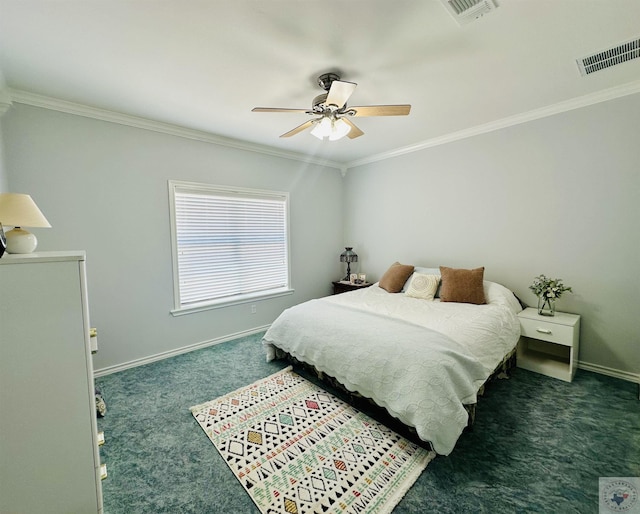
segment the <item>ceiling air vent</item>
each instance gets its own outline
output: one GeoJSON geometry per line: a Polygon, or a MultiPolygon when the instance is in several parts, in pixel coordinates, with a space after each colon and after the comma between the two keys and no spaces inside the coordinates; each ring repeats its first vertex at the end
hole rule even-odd
{"type": "Polygon", "coordinates": [[[483,15],[496,9],[497,6],[494,0],[441,0],[449,12],[460,25],[466,24],[483,16],[483,15]]]}
{"type": "Polygon", "coordinates": [[[614,66],[633,59],[640,57],[640,38],[635,39],[627,42],[610,49],[582,58],[576,60],[578,66],[580,71],[583,76],[614,66]]]}

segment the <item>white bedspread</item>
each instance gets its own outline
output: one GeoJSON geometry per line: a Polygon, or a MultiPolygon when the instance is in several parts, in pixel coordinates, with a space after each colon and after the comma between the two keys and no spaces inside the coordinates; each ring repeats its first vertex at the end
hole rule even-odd
{"type": "Polygon", "coordinates": [[[489,304],[481,306],[414,299],[401,294],[390,294],[375,285],[366,289],[306,302],[286,310],[272,325],[263,338],[269,360],[274,359],[276,347],[334,377],[349,389],[372,399],[404,423],[415,428],[420,438],[430,442],[438,453],[446,455],[450,453],[468,421],[468,414],[462,405],[476,402],[478,390],[507,353],[513,349],[519,337],[519,325],[516,314],[521,308],[512,293],[499,284],[485,281],[485,295],[489,304]]]}

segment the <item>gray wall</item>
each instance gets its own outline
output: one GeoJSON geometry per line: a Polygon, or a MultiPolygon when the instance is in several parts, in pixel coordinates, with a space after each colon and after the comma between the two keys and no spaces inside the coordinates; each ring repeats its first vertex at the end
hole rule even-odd
{"type": "Polygon", "coordinates": [[[342,176],[337,170],[225,147],[38,108],[14,104],[1,120],[5,141],[5,158],[11,191],[30,193],[52,225],[52,229],[33,229],[39,240],[39,250],[86,250],[92,325],[98,328],[99,351],[94,360],[95,369],[102,369],[268,325],[287,306],[330,293],[331,282],[341,271],[338,256],[343,245],[342,176]],[[290,216],[293,295],[257,302],[257,314],[251,314],[249,304],[172,317],[173,289],[167,183],[169,179],[290,192],[290,216]]]}
{"type": "Polygon", "coordinates": [[[376,279],[395,260],[422,266],[486,267],[486,278],[504,284],[532,306],[536,297],[527,289],[533,278],[540,273],[561,278],[576,291],[561,298],[557,309],[582,314],[580,360],[593,365],[636,374],[640,372],[640,273],[637,268],[640,251],[640,149],[638,145],[638,121],[640,117],[640,95],[634,95],[349,170],[345,179],[346,235],[361,258],[361,269],[376,279]]]}
{"type": "MultiPolygon", "coordinates": [[[[9,187],[5,161],[5,146],[3,134],[2,123],[2,118],[4,114],[0,112],[0,192],[9,192],[9,187]]],[[[0,94],[2,94],[1,90],[0,94]]]]}
{"type": "MultiPolygon", "coordinates": [[[[8,180],[5,163],[4,162],[4,148],[2,126],[0,123],[0,192],[9,192],[8,180]]],[[[4,113],[3,111],[2,100],[9,101],[9,96],[6,90],[6,82],[1,69],[0,71],[0,121],[4,113]]]]}
{"type": "Polygon", "coordinates": [[[0,192],[9,192],[8,180],[5,163],[4,154],[4,145],[2,127],[0,123],[0,192]]]}

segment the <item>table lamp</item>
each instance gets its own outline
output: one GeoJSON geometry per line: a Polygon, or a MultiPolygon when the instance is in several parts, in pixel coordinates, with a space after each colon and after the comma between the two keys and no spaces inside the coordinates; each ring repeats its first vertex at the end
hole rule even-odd
{"type": "Polygon", "coordinates": [[[9,254],[23,254],[33,252],[37,246],[37,239],[35,235],[23,229],[22,227],[47,228],[52,227],[30,196],[26,194],[10,193],[0,193],[0,223],[6,226],[13,226],[14,228],[6,233],[6,249],[9,254]]]}
{"type": "Polygon", "coordinates": [[[358,262],[358,255],[354,252],[352,247],[345,247],[345,251],[340,255],[340,262],[347,262],[347,272],[346,277],[342,280],[349,281],[350,277],[350,262],[358,262]]]}

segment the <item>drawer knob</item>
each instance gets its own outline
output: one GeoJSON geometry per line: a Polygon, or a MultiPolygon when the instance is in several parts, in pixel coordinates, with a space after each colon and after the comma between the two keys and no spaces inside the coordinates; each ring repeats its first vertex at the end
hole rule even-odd
{"type": "Polygon", "coordinates": [[[547,329],[537,328],[536,327],[536,331],[540,333],[547,334],[552,334],[552,331],[547,329]]]}

